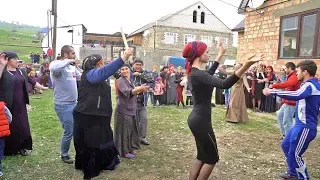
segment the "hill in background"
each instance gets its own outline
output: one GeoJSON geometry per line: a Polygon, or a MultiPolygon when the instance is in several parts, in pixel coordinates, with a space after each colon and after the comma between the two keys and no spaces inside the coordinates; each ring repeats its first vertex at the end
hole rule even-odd
{"type": "Polygon", "coordinates": [[[29,59],[30,52],[39,53],[43,52],[41,47],[42,43],[41,43],[43,36],[44,35],[40,33],[41,28],[39,27],[31,26],[18,23],[20,22],[7,23],[9,22],[0,21],[0,52],[5,51],[13,51],[17,53],[20,59],[25,61],[26,62],[30,62],[30,57],[29,59]]]}

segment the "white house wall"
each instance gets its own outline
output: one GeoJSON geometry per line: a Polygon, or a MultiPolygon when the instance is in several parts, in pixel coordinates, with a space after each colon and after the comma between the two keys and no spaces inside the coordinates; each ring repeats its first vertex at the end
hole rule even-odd
{"type": "Polygon", "coordinates": [[[231,31],[227,26],[223,24],[221,20],[218,19],[215,15],[211,13],[209,9],[206,8],[203,4],[199,2],[188,8],[174,15],[168,19],[161,22],[161,25],[166,26],[178,27],[185,28],[195,29],[211,31],[222,32],[227,33],[231,33],[231,31]],[[197,23],[193,23],[193,11],[196,10],[197,12],[197,23]],[[201,25],[201,12],[205,12],[205,23],[201,25]],[[197,6],[201,6],[200,10],[197,6]]]}
{"type": "MultiPolygon", "coordinates": [[[[82,25],[73,26],[73,28],[73,33],[69,33],[68,30],[72,29],[71,27],[69,27],[57,28],[57,40],[56,47],[57,51],[56,52],[56,56],[60,53],[61,49],[64,45],[70,45],[74,47],[76,55],[76,57],[80,57],[80,47],[82,47],[83,39],[83,30],[82,25]],[[72,41],[72,37],[73,35],[73,39],[72,41]]],[[[43,47],[46,47],[48,43],[48,36],[46,35],[43,40],[42,43],[43,47]]],[[[49,37],[50,37],[49,41],[49,45],[50,47],[52,43],[51,32],[49,32],[49,37]]],[[[47,48],[43,48],[43,51],[47,52],[47,48]]]]}

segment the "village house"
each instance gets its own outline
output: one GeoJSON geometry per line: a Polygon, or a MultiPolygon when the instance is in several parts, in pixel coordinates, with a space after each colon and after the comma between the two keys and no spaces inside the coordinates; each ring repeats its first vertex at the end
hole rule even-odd
{"type": "Polygon", "coordinates": [[[217,17],[201,2],[197,2],[175,13],[163,17],[142,27],[128,35],[127,41],[136,46],[141,46],[141,53],[136,55],[145,61],[145,68],[150,70],[153,65],[161,65],[167,56],[182,57],[182,51],[185,44],[197,40],[205,42],[209,46],[210,59],[212,63],[219,52],[214,42],[217,37],[221,38],[225,44],[230,49],[225,56],[224,59],[230,59],[232,55],[232,50],[231,50],[233,39],[232,40],[233,35],[230,29],[217,17]]]}
{"type": "Polygon", "coordinates": [[[307,59],[315,60],[318,65],[320,62],[320,0],[265,0],[262,5],[254,9],[249,7],[249,0],[242,0],[237,13],[245,15],[245,19],[236,26],[232,31],[238,32],[237,60],[244,61],[249,54],[258,53],[264,53],[266,58],[262,63],[274,66],[277,72],[286,63],[290,61],[297,63],[302,60],[307,59]]]}

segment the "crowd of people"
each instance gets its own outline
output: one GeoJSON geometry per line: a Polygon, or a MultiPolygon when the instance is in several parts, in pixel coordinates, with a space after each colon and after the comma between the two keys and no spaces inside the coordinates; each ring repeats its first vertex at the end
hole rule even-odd
{"type": "MultiPolygon", "coordinates": [[[[308,178],[306,166],[301,157],[316,134],[318,112],[320,104],[320,85],[315,77],[317,67],[314,61],[306,60],[296,65],[291,62],[286,63],[279,73],[275,73],[272,66],[266,66],[258,62],[264,59],[264,55],[258,56],[252,55],[242,64],[237,62],[233,72],[227,72],[225,66],[219,64],[226,51],[221,42],[219,42],[219,53],[213,65],[202,70],[203,65],[208,63],[209,58],[207,45],[199,41],[187,43],[182,54],[186,59],[185,73],[182,66],[176,67],[172,64],[162,67],[158,74],[158,66],[153,66],[151,71],[143,70],[144,62],[137,57],[131,61],[132,49],[127,49],[122,56],[114,60],[108,59],[106,63],[102,56],[98,54],[92,54],[83,59],[81,69],[77,64],[74,48],[68,45],[63,46],[57,60],[52,61],[44,61],[37,74],[32,64],[18,64],[18,54],[11,52],[0,53],[0,122],[4,122],[0,127],[0,161],[4,154],[19,154],[27,156],[32,148],[32,140],[26,106],[29,102],[29,95],[52,87],[54,96],[54,108],[63,129],[60,146],[61,161],[70,164],[75,164],[75,168],[83,171],[85,180],[98,176],[102,170],[114,170],[120,162],[120,157],[130,159],[135,158],[139,149],[150,144],[147,134],[148,124],[147,107],[150,99],[151,107],[174,105],[179,108],[193,107],[188,119],[188,125],[195,138],[197,150],[197,157],[190,170],[189,180],[208,179],[215,165],[219,160],[218,147],[212,125],[211,113],[212,109],[212,91],[216,91],[216,104],[223,104],[226,108],[226,122],[243,123],[249,121],[247,107],[257,112],[277,112],[277,117],[280,128],[282,146],[288,165],[288,172],[280,175],[284,179],[303,179],[308,178]],[[116,107],[112,107],[112,92],[109,78],[115,77],[116,107]],[[75,154],[75,162],[69,153],[72,137],[74,141],[75,154]],[[114,134],[110,124],[112,116],[114,116],[114,134]],[[296,119],[294,128],[293,118],[295,115],[296,119]]],[[[0,177],[3,171],[0,167],[0,177]]]]}

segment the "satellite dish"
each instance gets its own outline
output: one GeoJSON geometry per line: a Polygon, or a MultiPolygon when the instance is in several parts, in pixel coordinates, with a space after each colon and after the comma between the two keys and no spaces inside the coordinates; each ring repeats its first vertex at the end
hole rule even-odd
{"type": "Polygon", "coordinates": [[[264,2],[266,0],[249,0],[248,6],[251,8],[257,8],[261,6],[264,2]]]}
{"type": "Polygon", "coordinates": [[[149,34],[149,30],[145,30],[147,31],[143,31],[145,32],[142,34],[144,37],[148,35],[149,34]]]}

